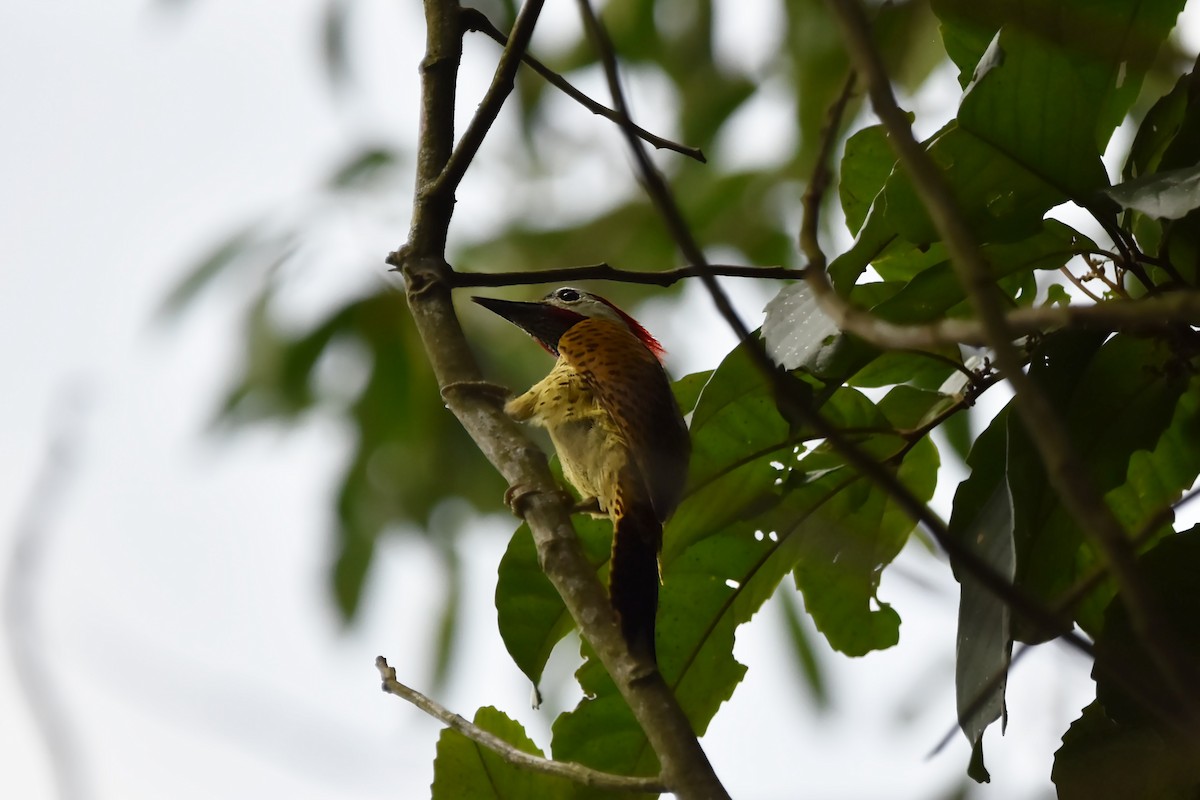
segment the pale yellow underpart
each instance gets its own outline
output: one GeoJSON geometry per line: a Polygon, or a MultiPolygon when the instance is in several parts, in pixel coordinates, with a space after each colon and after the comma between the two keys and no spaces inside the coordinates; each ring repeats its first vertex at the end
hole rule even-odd
{"type": "Polygon", "coordinates": [[[606,517],[612,514],[618,498],[614,497],[619,483],[618,478],[628,459],[628,448],[610,413],[602,406],[580,376],[560,358],[548,375],[523,394],[509,401],[505,408],[506,413],[515,420],[542,426],[548,430],[560,460],[565,478],[579,493],[585,502],[595,497],[606,517]]]}

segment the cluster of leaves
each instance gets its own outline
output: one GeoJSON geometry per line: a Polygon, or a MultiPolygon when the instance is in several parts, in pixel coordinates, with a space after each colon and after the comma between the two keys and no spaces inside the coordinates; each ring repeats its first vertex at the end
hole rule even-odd
{"type": "MultiPolygon", "coordinates": [[[[1044,215],[1068,201],[1089,212],[1130,260],[1120,262],[1114,292],[1136,295],[1195,288],[1194,220],[1200,197],[1194,185],[1200,139],[1188,133],[1191,74],[1149,112],[1129,156],[1125,184],[1111,187],[1100,154],[1136,99],[1144,76],[1183,3],[1061,3],[1053,13],[1021,3],[979,5],[948,0],[932,4],[964,89],[957,117],[925,143],[980,244],[999,289],[1015,308],[1039,299],[1038,271],[1063,270],[1102,249],[1081,232],[1044,215]]],[[[896,644],[900,616],[875,596],[879,576],[913,531],[913,522],[803,426],[790,425],[761,374],[739,347],[713,373],[690,376],[680,383],[681,404],[691,410],[694,453],[686,498],[666,530],[659,650],[661,671],[700,734],[746,670],[731,657],[734,634],[791,574],[817,627],[835,649],[853,656],[896,644]]],[[[1195,330],[1186,327],[1157,337],[1062,330],[1026,342],[1030,375],[1061,414],[1094,482],[1128,532],[1139,535],[1147,578],[1171,597],[1177,632],[1196,653],[1195,596],[1187,587],[1200,530],[1175,535],[1163,513],[1200,475],[1195,330]]],[[[956,494],[949,530],[1023,592],[1053,609],[1066,608],[1103,654],[1141,648],[1109,583],[1073,593],[1104,564],[1053,488],[1030,435],[1007,406],[969,446],[969,475],[956,494]]],[[[857,446],[891,468],[917,498],[927,501],[933,491],[939,456],[927,435],[987,385],[986,371],[971,372],[957,346],[930,353],[882,352],[856,338],[792,320],[796,305],[811,306],[801,289],[788,288],[768,310],[766,337],[772,352],[797,354],[790,364],[820,412],[857,446]],[[875,403],[859,387],[887,388],[875,403]]],[[[857,132],[846,145],[840,189],[847,222],[858,238],[829,268],[834,284],[850,301],[895,324],[969,316],[969,305],[927,213],[878,126],[857,132]]],[[[1195,762],[1173,748],[1152,715],[1098,673],[1098,700],[1069,731],[1054,774],[1062,797],[1104,796],[1115,785],[1130,787],[1127,796],[1174,797],[1200,786],[1195,762]],[[1091,768],[1115,751],[1125,757],[1119,784],[1091,768]]],[[[981,734],[1003,712],[1003,682],[1013,641],[1042,642],[1054,633],[1026,624],[968,574],[961,574],[958,691],[963,728],[976,749],[971,774],[984,781],[981,734]]],[[[625,774],[656,774],[655,756],[600,665],[589,656],[577,675],[586,697],[554,725],[553,756],[625,774]]],[[[552,647],[572,626],[561,601],[540,573],[529,532],[519,529],[501,566],[497,595],[501,631],[515,660],[536,684],[552,647]]],[[[578,526],[600,573],[606,571],[607,531],[595,523],[578,526]]]]}
{"type": "MultiPolygon", "coordinates": [[[[1052,4],[935,0],[893,3],[878,14],[875,32],[893,74],[913,88],[946,56],[958,67],[963,91],[957,115],[925,143],[982,248],[998,289],[1014,308],[1068,295],[1038,277],[1081,267],[1080,254],[1114,253],[1108,295],[1135,296],[1196,288],[1200,235],[1200,78],[1189,72],[1143,115],[1119,184],[1112,187],[1100,155],[1136,101],[1184,0],[1069,0],[1052,4]],[[1089,212],[1109,239],[1105,247],[1046,213],[1065,202],[1089,212]]],[[[821,635],[838,651],[855,656],[896,644],[901,617],[875,595],[881,574],[912,534],[914,522],[813,432],[787,413],[743,346],[724,357],[717,369],[679,380],[676,395],[690,415],[694,452],[685,500],[666,530],[659,649],[661,671],[700,734],[747,669],[732,656],[735,632],[791,577],[821,635]]],[[[338,498],[339,554],[331,573],[342,613],[353,617],[376,537],[407,522],[446,541],[454,526],[430,526],[440,502],[456,496],[491,509],[503,489],[446,412],[396,294],[379,291],[348,302],[303,332],[290,332],[272,318],[273,285],[266,286],[250,313],[250,356],[223,412],[230,419],[290,418],[335,401],[318,389],[317,366],[334,345],[349,343],[368,355],[369,379],[354,401],[337,408],[353,422],[357,445],[338,498]]],[[[714,52],[714,4],[700,1],[666,25],[649,2],[611,0],[603,12],[623,62],[663,76],[678,101],[678,138],[708,149],[765,82],[782,79],[794,97],[798,147],[781,163],[753,169],[672,161],[671,182],[703,245],[732,250],[753,264],[793,264],[798,186],[811,172],[823,117],[849,66],[832,20],[820,0],[784,1],[785,27],[763,75],[744,75],[714,52]]],[[[1173,619],[1190,654],[1199,650],[1196,601],[1187,579],[1199,569],[1198,530],[1175,535],[1161,512],[1194,483],[1200,470],[1200,384],[1193,328],[1143,335],[1056,331],[1025,342],[1030,374],[1060,412],[1097,488],[1143,549],[1146,577],[1178,602],[1173,619]]],[[[890,469],[921,502],[932,497],[940,459],[928,433],[956,423],[994,376],[952,345],[921,353],[882,351],[852,336],[793,319],[812,300],[790,287],[771,306],[763,335],[813,406],[853,444],[890,469]]],[[[1008,407],[972,442],[961,425],[953,436],[971,472],[956,494],[949,530],[1031,598],[1069,614],[1096,641],[1100,659],[1138,647],[1120,598],[1103,580],[1074,591],[1102,567],[1101,558],[1053,491],[1028,433],[1008,407]]],[[[830,262],[830,278],[845,299],[892,323],[917,323],[971,315],[968,302],[911,179],[896,164],[886,132],[876,125],[850,136],[841,163],[840,200],[854,244],[830,262]]],[[[577,222],[528,222],[518,206],[501,232],[455,251],[455,268],[480,271],[540,268],[605,261],[626,267],[673,262],[675,247],[646,200],[632,195],[577,222]]],[[[1121,753],[1130,797],[1177,797],[1200,784],[1194,761],[1178,758],[1156,720],[1098,671],[1098,697],[1066,735],[1053,774],[1062,797],[1105,796],[1104,753],[1121,753]]],[[[983,779],[981,734],[1003,711],[1003,678],[1014,641],[1041,642],[1048,632],[1031,627],[962,573],[958,691],[962,727],[977,749],[972,774],[983,779]]],[[[554,722],[553,757],[632,776],[657,774],[655,755],[610,678],[586,647],[578,675],[585,699],[554,722]]],[[[496,597],[501,633],[515,661],[534,684],[573,623],[539,566],[527,528],[516,531],[500,566],[496,597]]],[[[434,796],[467,797],[474,780],[508,796],[569,797],[597,792],[536,775],[519,774],[450,731],[439,742],[434,796]]],[[[536,160],[548,90],[537,80],[521,80],[519,96],[529,154],[536,160]]],[[[537,373],[535,347],[485,354],[485,370],[522,382],[537,373]]],[[[245,235],[220,248],[198,271],[188,290],[263,244],[245,235]]],[[[544,61],[567,77],[596,69],[596,53],[580,40],[544,61]]],[[[578,520],[579,535],[603,578],[608,554],[608,524],[578,520]]],[[[394,159],[387,152],[365,151],[338,174],[351,189],[394,159]]],[[[535,748],[518,726],[493,709],[482,709],[479,724],[533,753],[535,748]]],[[[329,58],[341,64],[347,3],[330,3],[329,58]]],[[[511,0],[480,8],[501,26],[515,14],[511,0]]],[[[267,249],[274,259],[291,249],[286,236],[267,249]]],[[[621,303],[632,295],[604,289],[621,303]]]]}

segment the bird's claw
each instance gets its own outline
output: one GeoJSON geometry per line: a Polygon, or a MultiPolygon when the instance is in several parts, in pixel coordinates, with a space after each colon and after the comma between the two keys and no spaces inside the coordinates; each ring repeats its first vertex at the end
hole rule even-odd
{"type": "MultiPolygon", "coordinates": [[[[525,515],[525,506],[529,498],[543,492],[536,487],[526,484],[515,484],[508,487],[504,494],[504,502],[512,511],[514,515],[523,519],[525,515]]],[[[574,499],[569,493],[560,489],[555,492],[565,504],[574,504],[574,499]]]]}
{"type": "Polygon", "coordinates": [[[444,385],[439,389],[443,399],[449,400],[451,394],[466,392],[497,400],[500,404],[505,402],[514,394],[509,388],[502,385],[485,381],[456,381],[444,385]]]}
{"type": "Polygon", "coordinates": [[[574,503],[571,508],[571,514],[588,514],[594,517],[603,517],[608,516],[601,507],[598,497],[588,497],[574,503]]]}

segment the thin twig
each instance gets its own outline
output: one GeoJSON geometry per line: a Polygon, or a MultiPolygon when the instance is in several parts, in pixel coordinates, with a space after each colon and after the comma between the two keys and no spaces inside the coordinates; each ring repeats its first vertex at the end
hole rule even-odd
{"type": "Polygon", "coordinates": [[[762,267],[727,265],[686,266],[668,270],[652,272],[618,269],[606,263],[584,266],[542,270],[486,273],[455,271],[453,278],[453,287],[490,287],[555,283],[566,281],[597,280],[661,286],[665,287],[687,278],[699,277],[707,271],[722,276],[766,279],[795,280],[803,278],[805,271],[774,266],[762,267]]]}
{"type": "Polygon", "coordinates": [[[1137,568],[1133,549],[1123,529],[1088,478],[1088,471],[1072,445],[1058,415],[1039,386],[1022,369],[1022,358],[1012,343],[1013,338],[1004,309],[995,296],[992,277],[940,171],[914,137],[907,116],[897,105],[880,57],[869,35],[869,24],[858,0],[828,0],[841,29],[853,63],[866,80],[873,107],[889,133],[889,139],[947,248],[965,292],[985,330],[998,367],[1013,386],[1017,410],[1045,464],[1048,477],[1069,511],[1105,558],[1124,597],[1133,625],[1158,670],[1184,709],[1189,720],[1200,720],[1200,709],[1190,689],[1193,682],[1177,651],[1176,638],[1163,616],[1159,595],[1153,594],[1137,568]]]}
{"type": "MultiPolygon", "coordinates": [[[[467,128],[431,189],[433,194],[443,198],[453,194],[499,113],[504,103],[514,86],[515,76],[528,47],[545,0],[525,0],[515,19],[511,36],[502,53],[491,84],[467,128]]],[[[458,44],[461,50],[461,34],[458,44]]],[[[460,9],[456,2],[454,9],[460,9]]]]}
{"type": "Polygon", "coordinates": [[[1064,275],[1076,288],[1095,303],[1103,302],[1103,298],[1095,294],[1086,287],[1081,279],[1075,275],[1070,269],[1068,265],[1064,265],[1059,268],[1060,273],[1064,275]]]}
{"type": "MultiPolygon", "coordinates": [[[[701,149],[684,145],[656,135],[642,128],[613,110],[597,102],[579,90],[557,73],[550,69],[537,59],[527,53],[523,57],[523,61],[544,79],[593,113],[618,124],[631,126],[638,136],[656,148],[674,151],[702,163],[708,163],[701,149]]],[[[463,8],[463,22],[467,30],[481,32],[501,45],[506,47],[508,40],[481,11],[471,8],[463,8]]]]}
{"type": "Polygon", "coordinates": [[[567,779],[580,784],[606,791],[616,791],[636,793],[662,793],[668,790],[660,779],[624,776],[601,771],[573,762],[556,761],[526,752],[447,709],[432,699],[398,681],[395,670],[383,656],[378,656],[375,663],[381,678],[383,691],[405,700],[477,744],[494,752],[506,762],[525,769],[567,779]]]}

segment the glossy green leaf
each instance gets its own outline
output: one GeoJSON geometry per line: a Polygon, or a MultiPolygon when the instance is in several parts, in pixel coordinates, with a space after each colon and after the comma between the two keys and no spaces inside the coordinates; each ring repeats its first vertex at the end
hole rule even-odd
{"type": "Polygon", "coordinates": [[[1156,219],[1178,219],[1200,207],[1200,165],[1150,174],[1116,185],[1108,189],[1105,194],[1124,208],[1136,211],[1156,219]]]}
{"type": "MultiPolygon", "coordinates": [[[[1010,154],[956,122],[952,122],[926,143],[928,154],[943,175],[966,222],[981,242],[1009,242],[1035,234],[1040,227],[1046,211],[1068,199],[1061,188],[1051,182],[1052,176],[1039,173],[1037,162],[1022,161],[1019,155],[1010,154]]],[[[939,240],[939,235],[907,174],[898,170],[892,173],[881,196],[886,224],[912,244],[926,245],[939,240]]]]}
{"type": "Polygon", "coordinates": [[[966,88],[998,31],[1020,31],[1023,36],[1039,40],[1069,59],[1070,69],[1080,82],[1081,101],[1091,105],[1084,124],[1094,131],[1094,143],[1100,150],[1136,98],[1145,74],[1184,4],[1184,0],[1062,0],[1051,5],[1010,0],[979,3],[972,0],[933,0],[933,10],[942,22],[942,31],[947,53],[959,68],[959,82],[966,88]]]}
{"type": "MultiPolygon", "coordinates": [[[[983,764],[982,738],[987,726],[1005,714],[1005,690],[1012,645],[1011,612],[1006,602],[996,597],[968,572],[955,570],[961,585],[957,637],[955,685],[959,724],[972,747],[971,776],[982,783],[989,780],[983,764]]],[[[1015,574],[1014,516],[1013,496],[1009,485],[1007,459],[1008,439],[1006,425],[993,425],[976,440],[966,461],[972,472],[956,491],[949,527],[949,533],[1005,579],[1012,581],[1015,574]]]]}
{"type": "MultiPolygon", "coordinates": [[[[499,565],[495,599],[500,633],[506,648],[517,665],[536,687],[540,682],[545,665],[555,645],[575,626],[560,596],[543,571],[528,526],[523,523],[515,532],[499,565]]],[[[588,558],[601,572],[602,580],[606,577],[612,531],[610,522],[580,515],[574,518],[573,523],[588,558]]]]}
{"type": "MultiPolygon", "coordinates": [[[[509,763],[496,753],[476,743],[452,729],[444,729],[438,741],[432,788],[432,800],[527,800],[531,798],[544,798],[548,800],[564,800],[572,796],[573,785],[565,779],[523,769],[509,763]]],[[[542,752],[526,735],[521,725],[493,707],[483,707],[477,712],[473,721],[479,727],[527,753],[542,756],[542,752]]]]}
{"type": "Polygon", "coordinates": [[[711,377],[713,370],[706,370],[687,375],[672,383],[673,393],[682,413],[686,415],[693,411],[701,393],[711,377]]]}
{"type": "Polygon", "coordinates": [[[896,157],[888,141],[886,132],[881,124],[861,129],[847,140],[841,166],[839,194],[848,227],[852,233],[858,233],[875,198],[882,189],[887,178],[896,164],[896,157]]]}
{"type": "Polygon", "coordinates": [[[1004,26],[983,56],[963,96],[957,119],[959,128],[977,137],[1055,189],[1062,197],[1079,198],[1108,183],[1095,136],[1099,109],[1096,90],[1087,83],[1090,75],[1082,66],[1080,56],[1019,27],[1004,26]]]}

